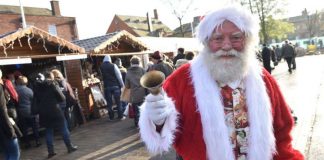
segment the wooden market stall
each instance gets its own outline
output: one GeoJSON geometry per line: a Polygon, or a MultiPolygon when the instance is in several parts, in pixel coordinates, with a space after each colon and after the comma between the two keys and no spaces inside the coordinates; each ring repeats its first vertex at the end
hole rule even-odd
{"type": "MultiPolygon", "coordinates": [[[[35,80],[37,74],[47,70],[55,68],[61,70],[71,85],[73,87],[81,91],[82,89],[81,72],[82,74],[81,67],[80,58],[86,58],[85,49],[59,37],[52,35],[47,32],[35,27],[27,27],[29,28],[19,29],[13,32],[10,32],[0,36],[0,67],[3,71],[3,75],[15,72],[19,72],[27,77],[31,83],[35,80]]],[[[79,98],[82,103],[82,92],[79,92],[79,98]]]]}
{"type": "Polygon", "coordinates": [[[148,62],[148,57],[147,46],[138,40],[138,38],[132,35],[126,31],[120,31],[118,32],[110,33],[105,35],[82,40],[78,40],[73,42],[73,43],[85,48],[87,54],[89,55],[87,60],[82,60],[83,68],[83,82],[84,92],[88,93],[87,100],[89,115],[95,116],[93,118],[98,118],[106,113],[105,109],[105,102],[103,94],[102,83],[100,80],[99,68],[105,55],[110,55],[113,63],[117,58],[120,58],[124,67],[128,68],[130,65],[130,58],[134,55],[139,56],[142,60],[142,64],[144,65],[148,62]]]}

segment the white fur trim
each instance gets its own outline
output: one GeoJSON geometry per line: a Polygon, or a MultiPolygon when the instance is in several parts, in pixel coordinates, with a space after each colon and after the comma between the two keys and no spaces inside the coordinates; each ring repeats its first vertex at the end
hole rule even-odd
{"type": "MultiPolygon", "coordinates": [[[[230,144],[229,137],[225,123],[224,114],[224,109],[220,92],[220,90],[217,84],[212,78],[209,73],[201,55],[191,62],[191,73],[198,105],[198,109],[201,115],[204,140],[206,145],[207,158],[211,160],[219,159],[234,160],[234,156],[230,144]]],[[[257,64],[249,67],[250,69],[246,77],[243,81],[246,89],[246,94],[250,128],[250,132],[248,152],[248,159],[253,160],[272,159],[272,156],[275,151],[275,139],[273,133],[271,109],[270,101],[261,75],[261,69],[257,64]],[[256,99],[255,95],[259,95],[256,99]],[[261,107],[260,104],[264,104],[261,107]]]]}
{"type": "Polygon", "coordinates": [[[196,59],[192,61],[191,70],[192,78],[194,86],[195,94],[196,99],[197,97],[198,109],[201,115],[201,119],[203,131],[203,136],[206,146],[206,150],[208,159],[213,160],[219,159],[220,160],[233,160],[234,158],[230,144],[229,137],[225,123],[224,110],[219,89],[217,85],[210,75],[204,63],[201,54],[196,59]]]}
{"type": "Polygon", "coordinates": [[[141,138],[145,143],[148,150],[152,155],[161,154],[164,152],[167,152],[170,148],[174,141],[174,134],[175,134],[178,123],[178,113],[176,110],[175,105],[171,98],[164,94],[168,112],[169,114],[160,133],[156,132],[156,127],[154,123],[149,118],[147,110],[146,112],[146,107],[149,107],[145,101],[140,108],[141,112],[141,117],[140,115],[139,123],[141,138]]]}
{"type": "Polygon", "coordinates": [[[248,160],[262,160],[262,159],[266,160],[271,159],[276,151],[275,139],[273,131],[273,125],[272,127],[273,120],[270,100],[266,90],[265,84],[262,78],[261,73],[261,68],[257,64],[251,66],[247,76],[244,82],[246,87],[246,95],[248,111],[248,116],[250,128],[248,155],[248,160]]]}
{"type": "Polygon", "coordinates": [[[247,37],[254,39],[254,38],[258,39],[259,27],[258,19],[254,16],[247,10],[241,6],[237,4],[231,4],[218,9],[206,15],[203,19],[199,24],[197,28],[196,36],[201,43],[203,44],[207,44],[208,39],[210,38],[212,33],[216,27],[221,27],[221,24],[226,20],[230,21],[236,25],[239,29],[245,33],[247,37]]]}

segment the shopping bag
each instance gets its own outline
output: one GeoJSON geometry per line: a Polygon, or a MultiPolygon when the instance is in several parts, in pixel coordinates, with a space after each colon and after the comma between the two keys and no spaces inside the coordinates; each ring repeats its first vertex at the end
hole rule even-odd
{"type": "Polygon", "coordinates": [[[123,113],[124,116],[128,117],[129,111],[129,106],[128,108],[129,104],[128,103],[123,113]]]}
{"type": "Polygon", "coordinates": [[[129,103],[128,106],[128,117],[131,118],[135,118],[135,114],[134,109],[132,105],[132,104],[129,103]]]}
{"type": "Polygon", "coordinates": [[[125,86],[122,90],[121,97],[121,101],[128,102],[130,101],[130,89],[129,88],[125,88],[125,86]]]}

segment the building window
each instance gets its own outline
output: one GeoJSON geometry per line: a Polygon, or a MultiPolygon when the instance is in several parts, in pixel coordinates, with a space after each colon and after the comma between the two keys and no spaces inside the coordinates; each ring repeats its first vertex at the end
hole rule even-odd
{"type": "Polygon", "coordinates": [[[53,35],[57,36],[57,32],[56,25],[49,25],[48,28],[48,32],[53,35]]]}

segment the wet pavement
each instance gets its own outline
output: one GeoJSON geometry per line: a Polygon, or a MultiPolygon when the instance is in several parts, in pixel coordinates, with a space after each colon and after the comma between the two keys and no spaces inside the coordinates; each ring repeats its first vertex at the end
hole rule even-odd
{"type": "Polygon", "coordinates": [[[302,152],[308,160],[324,160],[324,118],[323,120],[324,110],[323,108],[324,104],[324,55],[314,55],[310,56],[305,56],[296,59],[297,66],[297,70],[293,71],[293,74],[289,74],[287,64],[284,62],[280,63],[273,73],[279,84],[288,103],[294,111],[295,114],[298,118],[298,122],[294,129],[292,134],[294,139],[293,144],[294,147],[302,152]]]}
{"type": "MultiPolygon", "coordinates": [[[[298,118],[298,122],[294,129],[292,134],[294,139],[293,143],[294,147],[302,152],[308,160],[324,160],[324,107],[324,55],[317,55],[315,56],[307,56],[296,59],[297,65],[297,70],[293,74],[289,74],[286,63],[283,61],[274,69],[272,75],[277,79],[279,84],[288,103],[294,111],[298,118]]],[[[154,157],[149,155],[139,137],[138,130],[134,125],[132,119],[127,119],[123,121],[119,121],[109,122],[107,117],[91,121],[86,124],[76,128],[72,131],[71,136],[72,142],[80,148],[75,152],[68,154],[61,137],[57,135],[55,138],[55,150],[57,155],[50,159],[57,160],[73,160],[75,159],[82,160],[145,160],[149,159],[154,160],[175,160],[175,153],[171,152],[161,156],[154,157]]],[[[42,141],[43,145],[37,148],[23,149],[21,155],[21,160],[40,160],[47,159],[47,152],[44,135],[42,141]]]]}

